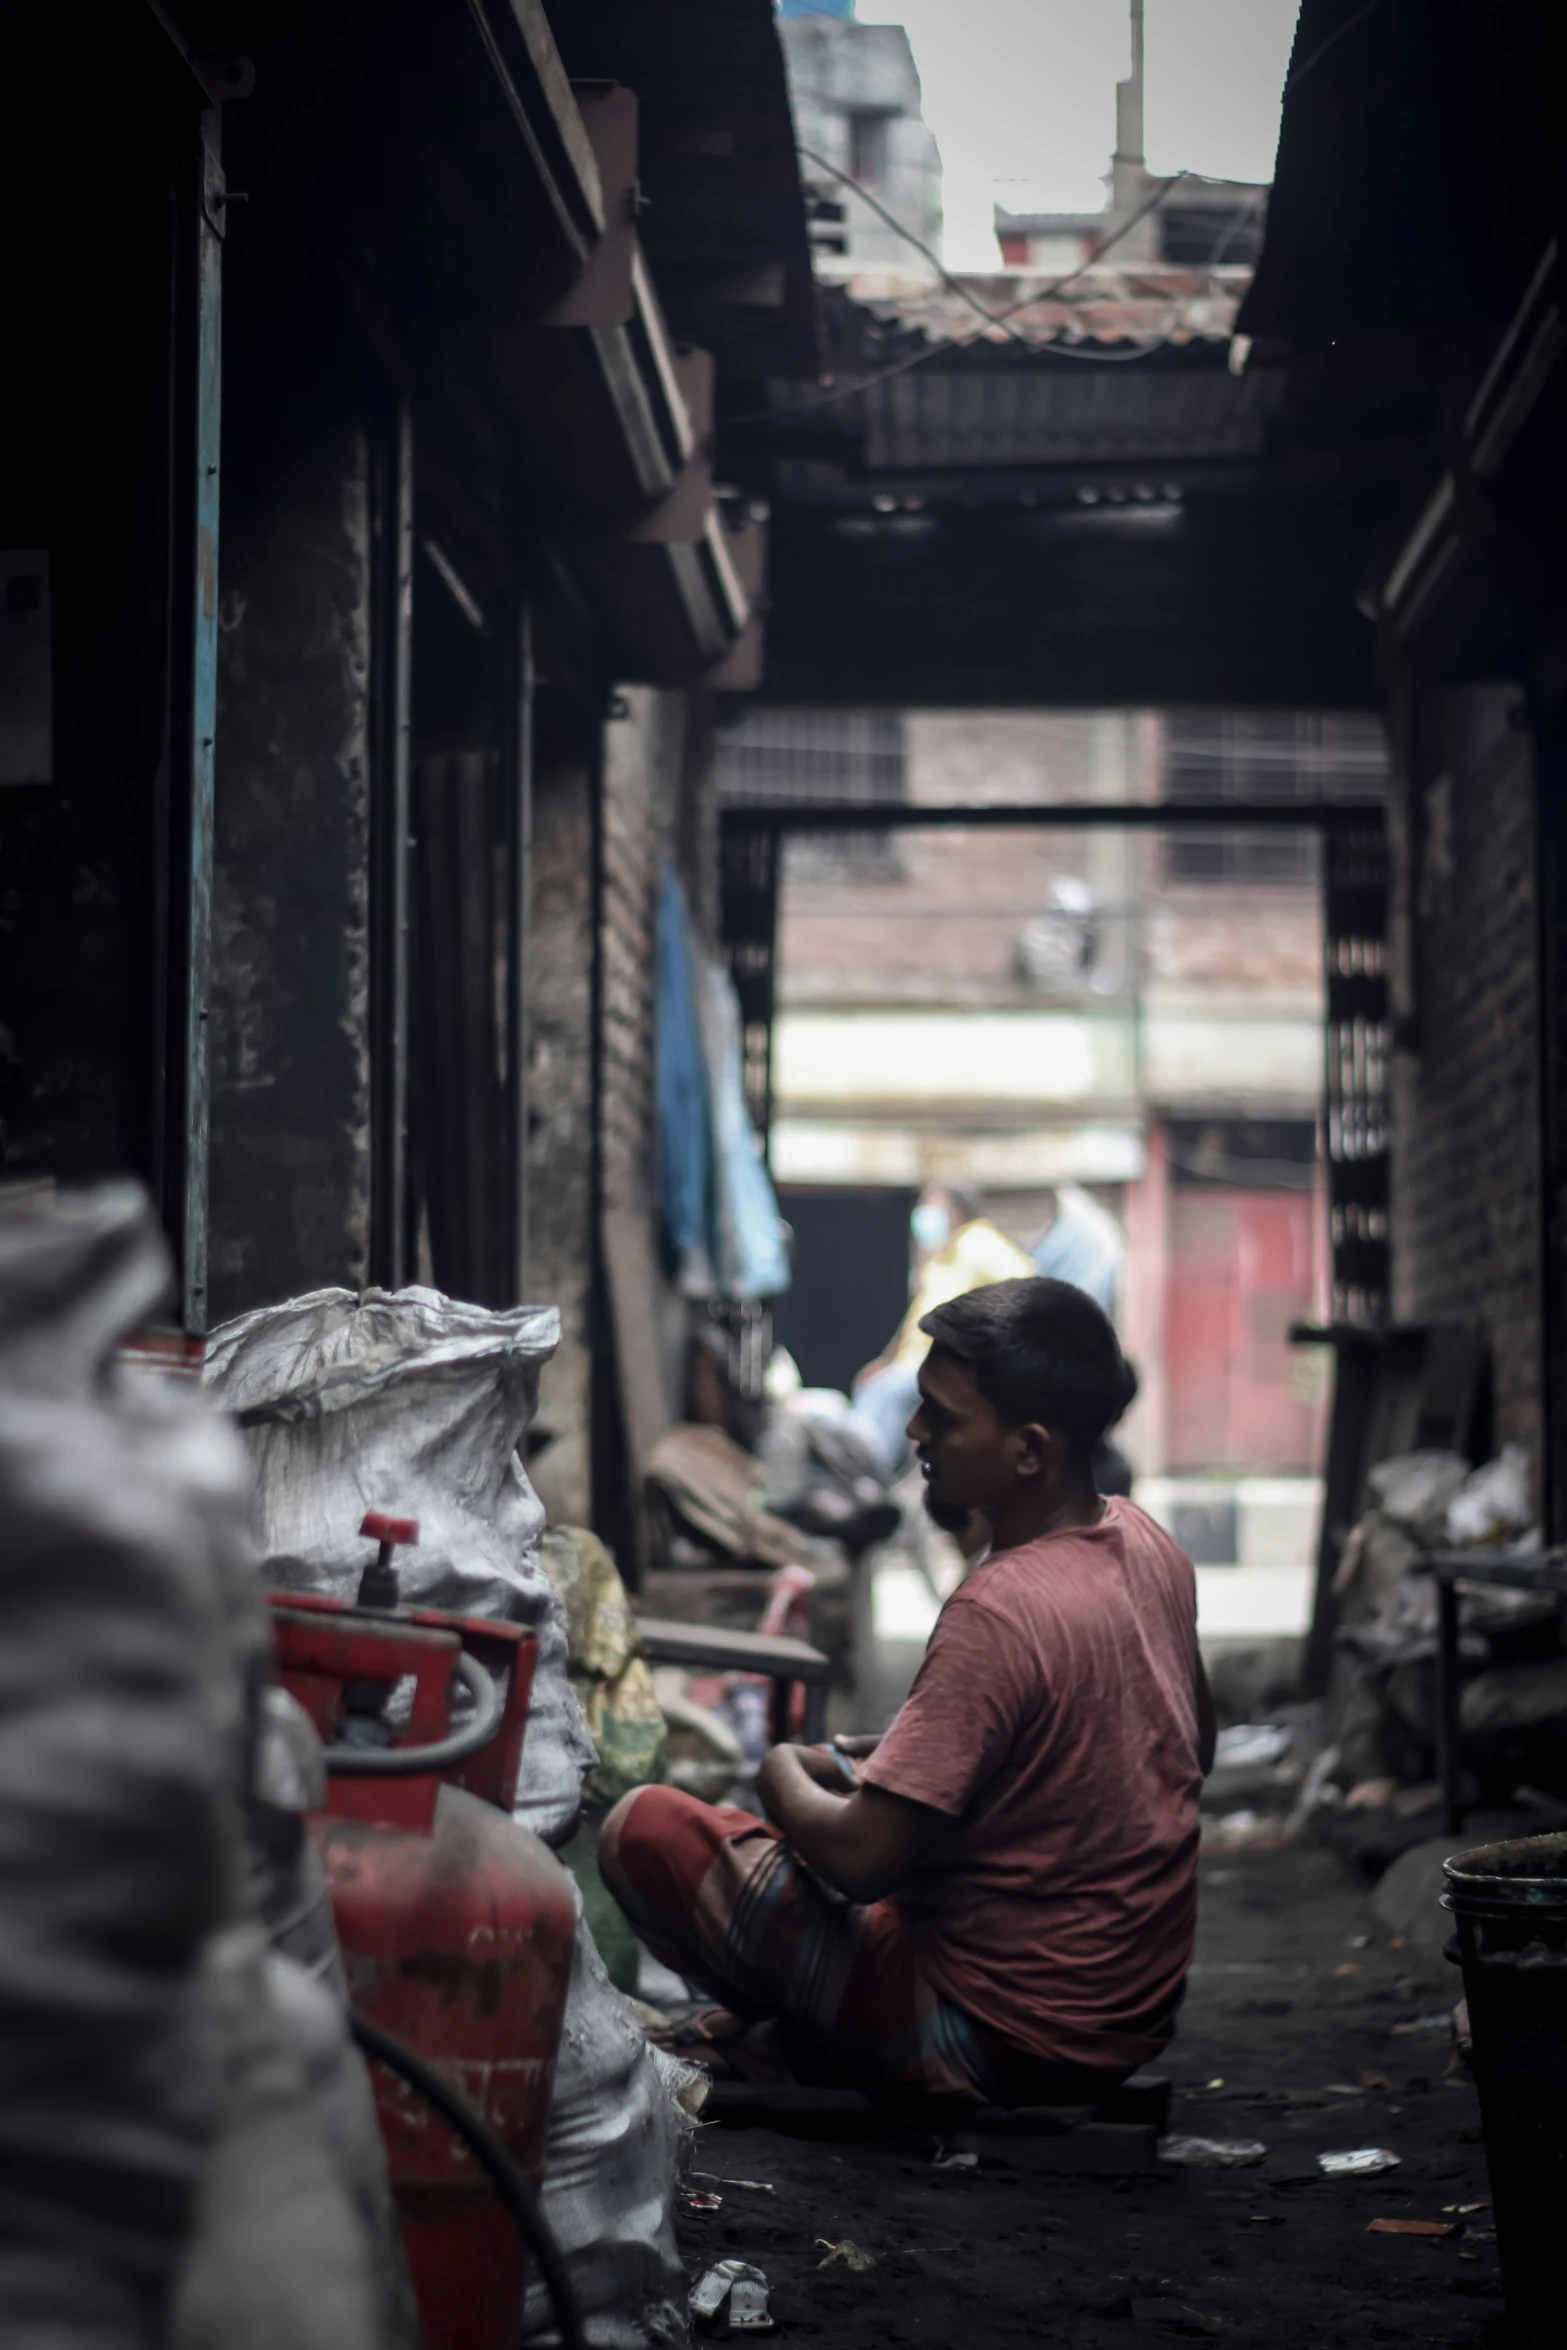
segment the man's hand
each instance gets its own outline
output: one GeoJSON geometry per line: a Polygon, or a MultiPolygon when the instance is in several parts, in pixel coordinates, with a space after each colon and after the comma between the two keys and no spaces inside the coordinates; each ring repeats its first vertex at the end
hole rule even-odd
{"type": "Polygon", "coordinates": [[[765,1813],[813,1873],[853,1902],[869,1903],[896,1891],[954,1823],[933,1809],[868,1785],[848,1790],[830,1756],[788,1745],[771,1748],[758,1770],[757,1792],[765,1813]],[[829,1766],[837,1783],[818,1779],[815,1764],[829,1766]]]}
{"type": "Polygon", "coordinates": [[[850,1792],[850,1783],[836,1757],[820,1745],[803,1745],[790,1742],[788,1749],[816,1785],[843,1794],[850,1792]]]}

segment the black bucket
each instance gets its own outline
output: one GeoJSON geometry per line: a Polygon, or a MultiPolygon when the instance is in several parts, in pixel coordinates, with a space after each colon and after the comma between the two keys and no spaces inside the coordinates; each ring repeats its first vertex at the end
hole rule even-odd
{"type": "Polygon", "coordinates": [[[1444,1863],[1458,1946],[1448,1951],[1462,1965],[1510,2339],[1521,2350],[1560,2350],[1567,2333],[1567,2289],[1563,2282],[1562,2244],[1567,2215],[1567,1832],[1483,1845],[1444,1863]]]}

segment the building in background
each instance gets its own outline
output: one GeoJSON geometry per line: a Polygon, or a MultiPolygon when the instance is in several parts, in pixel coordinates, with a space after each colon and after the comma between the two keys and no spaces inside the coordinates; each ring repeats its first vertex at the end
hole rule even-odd
{"type": "Polygon", "coordinates": [[[819,278],[883,295],[936,283],[937,271],[888,221],[888,213],[927,248],[938,249],[941,231],[941,165],[936,143],[922,117],[920,84],[907,34],[900,25],[858,23],[851,2],[781,0],[780,23],[801,157],[801,177],[811,215],[814,263],[819,278]],[[881,210],[856,193],[862,188],[881,210]]]}
{"type": "Polygon", "coordinates": [[[1251,270],[1260,251],[1266,219],[1267,185],[1209,181],[1188,173],[1162,201],[1157,200],[1164,183],[1147,170],[1144,125],[1144,0],[1131,0],[1131,54],[1129,76],[1115,87],[1115,145],[1106,179],[1106,205],[1095,213],[1013,213],[998,205],[994,224],[1005,268],[1048,276],[1074,273],[1091,263],[1111,239],[1120,265],[1151,264],[1177,268],[1251,270]]]}
{"type": "Polygon", "coordinates": [[[1326,1225],[1318,1142],[1324,1063],[1319,847],[1310,831],[1094,829],[1092,805],[1233,798],[1303,804],[1381,797],[1384,752],[1374,720],[1271,713],[886,712],[755,707],[721,734],[719,775],[725,801],[1080,806],[1084,823],[795,832],[784,847],[773,1068],[772,1166],[798,1237],[796,1286],[778,1325],[809,1378],[841,1385],[883,1340],[908,1281],[907,1212],[920,1184],[941,1178],[978,1187],[1002,1229],[1029,1246],[1077,1186],[1115,1215],[1128,1238],[1120,1324],[1144,1387],[1125,1434],[1147,1494],[1205,1561],[1304,1565],[1312,1542],[1324,1380],[1319,1357],[1289,1346],[1290,1325],[1320,1319],[1326,1303],[1326,1225]]]}

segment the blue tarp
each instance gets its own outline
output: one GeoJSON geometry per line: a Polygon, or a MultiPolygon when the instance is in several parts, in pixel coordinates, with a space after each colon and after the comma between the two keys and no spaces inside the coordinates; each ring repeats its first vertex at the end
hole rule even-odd
{"type": "Polygon", "coordinates": [[[784,1226],[745,1099],[739,1007],[731,978],[705,952],[694,934],[680,882],[667,865],[661,877],[659,910],[658,1075],[660,1194],[666,1233],[683,1291],[762,1299],[788,1288],[790,1277],[784,1226]]]}
{"type": "Polygon", "coordinates": [[[659,1197],[666,1237],[682,1290],[699,1295],[714,1288],[711,1245],[713,1180],[710,1118],[705,1061],[693,990],[688,921],[683,889],[668,865],[661,875],[657,923],[656,1059],[659,1197]]]}

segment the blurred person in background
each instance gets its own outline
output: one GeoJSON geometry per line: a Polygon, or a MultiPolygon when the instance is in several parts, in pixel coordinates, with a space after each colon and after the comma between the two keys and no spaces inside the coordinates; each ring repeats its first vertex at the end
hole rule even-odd
{"type": "Polygon", "coordinates": [[[1051,1218],[1029,1246],[1034,1269],[1042,1276],[1065,1281],[1091,1297],[1112,1320],[1116,1319],[1126,1248],[1125,1236],[1115,1218],[1091,1194],[1076,1184],[1064,1183],[1050,1192],[1051,1218]]]}
{"type": "Polygon", "coordinates": [[[911,1234],[917,1253],[914,1293],[903,1322],[882,1353],[856,1376],[852,1403],[890,1481],[899,1473],[910,1453],[906,1427],[918,1401],[918,1373],[931,1343],[919,1326],[926,1315],[954,1299],[999,1280],[1032,1277],[1037,1267],[990,1219],[977,1192],[955,1184],[927,1183],[911,1215],[911,1234]]]}

